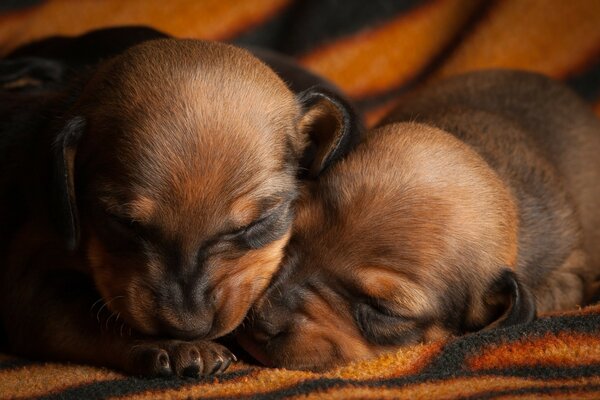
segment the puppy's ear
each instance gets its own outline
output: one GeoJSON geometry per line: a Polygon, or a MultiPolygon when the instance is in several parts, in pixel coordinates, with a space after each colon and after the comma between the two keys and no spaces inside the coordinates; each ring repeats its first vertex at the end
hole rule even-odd
{"type": "Polygon", "coordinates": [[[60,62],[53,60],[35,57],[25,57],[14,59],[8,59],[0,61],[0,88],[11,90],[19,90],[31,88],[39,88],[43,87],[47,84],[61,81],[65,71],[65,66],[60,62]]]}
{"type": "Polygon", "coordinates": [[[340,159],[355,145],[359,142],[363,134],[364,129],[362,121],[351,105],[340,96],[327,89],[319,87],[313,87],[299,94],[298,98],[303,108],[303,114],[299,123],[299,131],[303,134],[308,135],[308,142],[300,163],[302,177],[316,178],[331,165],[340,159]]]}
{"type": "Polygon", "coordinates": [[[536,308],[534,299],[528,288],[519,282],[518,278],[513,271],[509,269],[505,269],[500,276],[493,281],[485,295],[483,303],[492,319],[488,323],[484,330],[521,324],[533,321],[536,317],[536,308]]]}
{"type": "Polygon", "coordinates": [[[54,145],[54,166],[53,199],[52,210],[53,218],[57,228],[64,239],[66,246],[69,250],[73,250],[78,246],[80,234],[79,227],[79,221],[75,196],[74,175],[74,165],[77,146],[85,128],[85,121],[83,117],[74,117],[68,121],[56,138],[54,145]]]}

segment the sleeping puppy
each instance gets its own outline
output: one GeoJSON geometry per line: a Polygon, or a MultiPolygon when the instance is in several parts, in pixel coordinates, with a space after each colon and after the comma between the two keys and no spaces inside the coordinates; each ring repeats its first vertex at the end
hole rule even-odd
{"type": "Polygon", "coordinates": [[[305,186],[296,206],[297,214],[284,262],[272,285],[251,311],[238,340],[253,356],[269,365],[298,369],[322,369],[353,360],[367,358],[403,346],[482,330],[527,323],[539,312],[568,309],[587,303],[600,272],[600,122],[586,105],[566,88],[542,76],[524,72],[498,70],[473,73],[431,85],[402,104],[350,154],[321,177],[305,186]]]}
{"type": "Polygon", "coordinates": [[[261,295],[279,265],[290,231],[299,170],[309,178],[316,177],[348,150],[360,129],[348,105],[334,94],[314,89],[295,95],[273,71],[245,50],[221,43],[187,40],[161,39],[138,44],[86,71],[65,91],[61,85],[43,85],[37,90],[7,89],[0,94],[3,163],[1,185],[2,221],[10,221],[2,230],[0,277],[0,311],[9,351],[29,357],[84,362],[117,368],[133,374],[195,376],[224,371],[234,357],[227,349],[211,341],[232,331],[242,320],[253,301],[261,295]]]}

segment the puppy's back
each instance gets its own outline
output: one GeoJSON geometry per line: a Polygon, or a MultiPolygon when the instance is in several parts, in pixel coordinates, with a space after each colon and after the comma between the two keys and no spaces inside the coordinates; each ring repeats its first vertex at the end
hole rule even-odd
{"type": "Polygon", "coordinates": [[[385,122],[412,120],[424,122],[446,130],[473,147],[507,183],[519,204],[521,225],[519,245],[520,249],[520,264],[528,266],[523,272],[528,283],[533,286],[543,276],[555,268],[552,264],[569,256],[570,249],[577,247],[581,241],[588,257],[585,267],[578,267],[576,273],[585,281],[595,280],[600,272],[600,213],[597,208],[600,194],[600,122],[587,105],[566,87],[550,79],[534,73],[505,70],[491,70],[466,74],[432,85],[409,98],[387,118],[385,122]]]}

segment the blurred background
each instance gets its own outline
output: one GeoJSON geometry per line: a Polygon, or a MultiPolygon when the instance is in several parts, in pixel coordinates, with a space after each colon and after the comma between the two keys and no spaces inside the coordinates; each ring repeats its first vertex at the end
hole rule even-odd
{"type": "Polygon", "coordinates": [[[95,28],[126,25],[146,25],[177,37],[209,39],[266,47],[292,56],[309,69],[328,78],[354,98],[365,113],[370,124],[375,123],[403,94],[426,81],[471,70],[494,67],[517,68],[538,71],[564,81],[591,103],[600,116],[600,0],[368,0],[178,0],[160,1],[138,0],[0,0],[0,57],[28,42],[54,35],[77,35],[95,28]]]}

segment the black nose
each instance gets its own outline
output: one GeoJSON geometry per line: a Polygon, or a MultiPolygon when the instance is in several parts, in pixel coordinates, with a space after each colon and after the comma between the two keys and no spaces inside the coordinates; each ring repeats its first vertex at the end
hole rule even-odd
{"type": "Polygon", "coordinates": [[[155,313],[161,328],[161,333],[173,338],[185,340],[201,338],[206,337],[210,332],[213,326],[215,316],[213,307],[206,297],[208,295],[202,286],[191,284],[185,281],[178,281],[174,280],[165,284],[157,294],[157,309],[155,313]]]}

